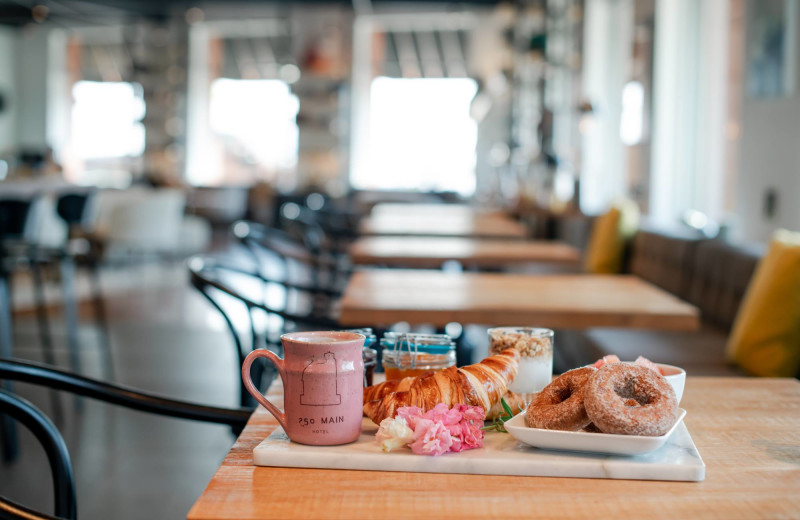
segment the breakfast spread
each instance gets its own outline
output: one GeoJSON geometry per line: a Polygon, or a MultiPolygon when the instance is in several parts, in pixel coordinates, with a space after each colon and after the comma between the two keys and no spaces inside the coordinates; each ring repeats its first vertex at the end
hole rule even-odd
{"type": "Polygon", "coordinates": [[[647,436],[662,436],[676,423],[678,415],[677,399],[673,388],[660,373],[659,367],[642,357],[634,363],[622,363],[617,359],[604,359],[594,365],[569,371],[557,378],[532,401],[526,413],[525,422],[528,427],[572,431],[583,429],[589,432],[647,436]]]}
{"type": "Polygon", "coordinates": [[[287,436],[295,443],[315,445],[340,445],[356,441],[369,428],[357,412],[380,427],[370,438],[384,452],[404,450],[423,455],[439,455],[484,447],[484,435],[509,434],[526,444],[542,448],[636,454],[657,449],[686,413],[677,407],[686,373],[678,367],[656,364],[642,357],[631,363],[622,363],[617,356],[607,356],[588,366],[573,369],[552,380],[551,373],[553,334],[549,329],[506,327],[490,330],[490,356],[472,365],[456,367],[452,341],[447,335],[435,335],[387,333],[381,341],[384,365],[396,368],[385,382],[365,387],[355,383],[355,378],[363,379],[369,365],[376,366],[375,350],[361,346],[374,336],[370,330],[327,332],[301,332],[282,336],[286,357],[283,361],[264,349],[249,355],[243,367],[243,381],[261,404],[279,420],[287,436]],[[261,355],[284,367],[284,411],[279,410],[250,385],[248,363],[261,355]],[[612,445],[601,441],[615,438],[614,434],[630,435],[631,446],[612,445]],[[578,444],[555,433],[584,431],[578,444]],[[427,366],[428,356],[443,356],[448,366],[427,366]],[[651,439],[655,442],[647,445],[636,440],[651,439]]]}
{"type": "Polygon", "coordinates": [[[478,363],[459,368],[451,367],[438,372],[430,373],[412,378],[403,385],[404,390],[400,390],[400,383],[382,383],[366,389],[365,396],[376,398],[365,402],[363,408],[364,414],[377,424],[386,418],[394,417],[400,407],[415,406],[425,411],[433,409],[440,402],[450,407],[459,404],[479,406],[485,410],[491,409],[506,393],[510,383],[518,373],[519,353],[513,349],[508,349],[499,354],[491,356],[478,363]]]}

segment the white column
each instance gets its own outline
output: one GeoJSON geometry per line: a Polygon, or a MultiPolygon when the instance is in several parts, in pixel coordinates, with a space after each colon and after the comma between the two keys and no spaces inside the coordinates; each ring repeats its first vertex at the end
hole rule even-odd
{"type": "Polygon", "coordinates": [[[369,112],[372,75],[372,43],[374,24],[368,15],[360,15],[355,18],[353,34],[352,83],[350,133],[350,174],[351,184],[358,183],[357,179],[366,179],[370,175],[368,161],[369,139],[369,127],[370,117],[369,112]]]}
{"type": "Polygon", "coordinates": [[[695,208],[705,213],[715,220],[723,218],[724,210],[727,108],[728,104],[729,64],[728,51],[729,29],[730,25],[729,0],[705,0],[700,2],[702,30],[699,36],[700,51],[698,77],[698,98],[696,116],[696,125],[697,131],[695,165],[695,197],[692,203],[695,208]]]}
{"type": "Polygon", "coordinates": [[[728,52],[729,0],[657,0],[654,56],[653,145],[651,161],[650,218],[656,222],[667,224],[676,222],[687,209],[694,209],[705,213],[718,219],[723,213],[726,121],[728,80],[728,52]]]}
{"type": "Polygon", "coordinates": [[[584,43],[584,71],[583,80],[584,94],[593,107],[593,115],[581,125],[583,147],[580,198],[582,211],[593,215],[604,211],[614,199],[626,193],[626,157],[620,135],[620,125],[622,89],[629,76],[632,53],[633,21],[633,6],[631,0],[587,0],[586,5],[584,43]]]}
{"type": "Polygon", "coordinates": [[[187,152],[184,178],[192,185],[214,185],[221,181],[223,173],[222,157],[213,141],[209,124],[210,90],[209,47],[210,31],[206,24],[197,24],[189,29],[189,56],[186,137],[187,152]]]}

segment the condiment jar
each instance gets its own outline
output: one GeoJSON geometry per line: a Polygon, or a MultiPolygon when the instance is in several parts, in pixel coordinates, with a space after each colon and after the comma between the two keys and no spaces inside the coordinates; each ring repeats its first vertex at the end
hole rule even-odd
{"type": "Polygon", "coordinates": [[[373,332],[372,328],[363,328],[361,329],[347,329],[346,332],[351,332],[361,334],[365,336],[365,342],[362,351],[362,357],[364,365],[364,387],[371,386],[373,383],[374,372],[377,366],[377,350],[371,348],[377,341],[377,337],[373,332]]]}
{"type": "Polygon", "coordinates": [[[381,341],[382,353],[382,364],[385,371],[387,380],[398,379],[411,376],[417,376],[429,371],[437,371],[456,365],[456,359],[455,344],[447,334],[386,333],[381,341]]]}

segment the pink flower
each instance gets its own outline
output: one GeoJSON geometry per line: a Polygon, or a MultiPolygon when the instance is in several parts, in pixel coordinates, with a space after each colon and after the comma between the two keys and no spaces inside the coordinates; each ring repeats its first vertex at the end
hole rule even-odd
{"type": "Polygon", "coordinates": [[[450,409],[444,403],[439,403],[432,409],[424,413],[424,418],[440,422],[446,426],[458,424],[462,419],[462,415],[460,411],[456,406],[450,409]]]}
{"type": "Polygon", "coordinates": [[[482,442],[484,435],[484,431],[480,429],[480,426],[471,426],[463,429],[460,436],[461,446],[462,450],[478,448],[484,447],[482,442]]]}
{"type": "Polygon", "coordinates": [[[414,406],[409,407],[404,407],[398,408],[396,416],[405,419],[405,420],[409,427],[413,430],[416,428],[417,421],[423,418],[423,412],[421,408],[414,406]]]}
{"type": "Polygon", "coordinates": [[[441,403],[426,412],[417,407],[400,407],[395,420],[386,419],[382,422],[378,435],[378,441],[386,451],[399,447],[395,444],[406,439],[414,453],[437,456],[450,451],[459,452],[464,450],[483,447],[483,432],[481,428],[486,415],[482,407],[463,405],[456,405],[451,409],[441,403]],[[413,436],[406,435],[409,428],[413,432],[413,436]]]}
{"type": "Polygon", "coordinates": [[[449,452],[453,442],[453,438],[446,427],[440,422],[427,419],[420,419],[417,423],[414,433],[414,442],[409,445],[415,454],[431,455],[436,456],[449,452]]]}
{"type": "Polygon", "coordinates": [[[459,405],[455,407],[463,417],[457,428],[451,429],[451,433],[459,440],[453,443],[452,451],[461,451],[470,449],[483,447],[482,441],[484,433],[481,429],[486,415],[482,407],[472,407],[465,405],[459,405]]]}
{"type": "Polygon", "coordinates": [[[457,405],[459,411],[462,415],[465,420],[483,423],[485,419],[485,412],[483,408],[478,406],[457,405]]]}

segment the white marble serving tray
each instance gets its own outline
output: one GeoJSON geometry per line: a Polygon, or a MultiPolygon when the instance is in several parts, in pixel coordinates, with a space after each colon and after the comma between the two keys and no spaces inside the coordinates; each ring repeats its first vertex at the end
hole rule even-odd
{"type": "Polygon", "coordinates": [[[407,449],[383,453],[373,438],[378,427],[365,417],[361,436],[358,441],[347,445],[319,447],[292,443],[280,427],[254,449],[254,463],[259,466],[442,473],[625,479],[685,481],[702,481],[705,476],[705,466],[685,426],[682,422],[662,447],[650,453],[636,456],[607,455],[537,449],[521,443],[509,434],[487,431],[484,441],[484,448],[446,454],[436,457],[415,455],[407,449]]]}

